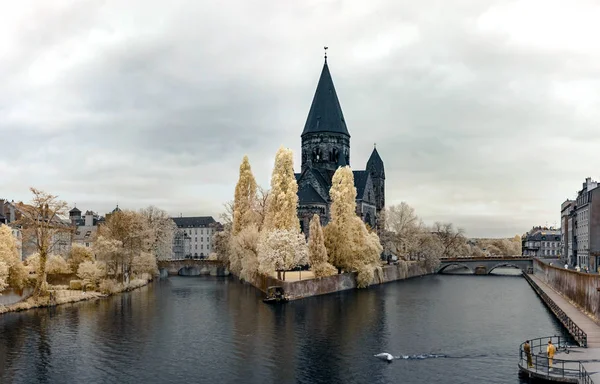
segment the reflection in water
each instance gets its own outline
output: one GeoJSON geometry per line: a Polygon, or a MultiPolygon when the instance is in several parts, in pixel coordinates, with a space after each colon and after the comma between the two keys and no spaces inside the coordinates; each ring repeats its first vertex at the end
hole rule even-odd
{"type": "Polygon", "coordinates": [[[450,382],[455,383],[519,383],[516,373],[516,346],[526,338],[561,333],[560,327],[521,277],[493,276],[443,276],[437,275],[306,299],[278,306],[261,303],[262,295],[252,287],[229,278],[197,277],[175,277],[159,281],[137,291],[105,299],[0,316],[0,383],[186,383],[191,382],[224,383],[396,383],[450,382]],[[398,358],[389,364],[373,356],[385,351],[398,358]]]}

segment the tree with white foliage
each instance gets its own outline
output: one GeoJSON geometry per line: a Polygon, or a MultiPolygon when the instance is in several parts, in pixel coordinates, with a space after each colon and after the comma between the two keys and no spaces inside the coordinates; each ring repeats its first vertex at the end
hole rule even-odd
{"type": "Polygon", "coordinates": [[[356,192],[353,175],[351,168],[347,166],[338,168],[332,179],[332,186],[330,190],[331,203],[331,220],[325,228],[325,243],[329,256],[330,262],[339,269],[358,272],[357,287],[367,287],[373,279],[375,269],[380,267],[380,256],[382,249],[378,236],[374,233],[369,233],[364,223],[356,214],[356,192]]]}
{"type": "Polygon", "coordinates": [[[2,292],[8,285],[9,269],[8,265],[4,262],[0,260],[0,292],[2,292]]]}
{"type": "Polygon", "coordinates": [[[153,206],[148,207],[140,210],[140,213],[146,222],[146,235],[145,233],[146,243],[145,252],[150,253],[158,260],[172,259],[173,249],[173,239],[178,226],[175,223],[171,218],[166,211],[153,206]]]}
{"type": "Polygon", "coordinates": [[[97,285],[106,273],[104,269],[104,264],[100,262],[92,261],[83,261],[79,266],[77,272],[77,276],[83,280],[84,280],[84,284],[90,283],[94,285],[97,285]]]}
{"type": "Polygon", "coordinates": [[[277,271],[279,278],[282,272],[285,280],[285,271],[307,263],[308,259],[308,251],[305,238],[300,232],[300,227],[297,212],[298,199],[297,195],[298,187],[293,168],[293,152],[289,149],[280,147],[276,155],[271,180],[271,187],[266,202],[266,210],[261,235],[258,246],[258,270],[263,273],[270,274],[277,271]]]}
{"type": "Polygon", "coordinates": [[[272,173],[271,182],[271,189],[268,196],[266,213],[263,226],[263,230],[269,231],[277,229],[282,229],[300,232],[300,228],[297,214],[298,196],[297,197],[298,187],[293,168],[293,152],[289,149],[281,147],[276,154],[275,163],[272,173]]]}
{"type": "Polygon", "coordinates": [[[127,282],[132,272],[132,266],[133,258],[143,252],[147,252],[151,246],[148,241],[148,223],[145,217],[141,214],[134,211],[124,210],[112,213],[106,220],[105,224],[101,225],[98,229],[98,237],[103,237],[109,240],[116,240],[121,247],[118,252],[113,252],[105,253],[104,256],[110,255],[114,258],[111,260],[105,259],[111,270],[115,272],[115,275],[121,275],[123,282],[127,282]]]}
{"type": "Polygon", "coordinates": [[[109,275],[117,276],[119,269],[119,265],[120,253],[123,245],[121,241],[109,238],[102,235],[99,235],[93,246],[94,251],[98,260],[105,262],[105,272],[109,275]]]}
{"type": "Polygon", "coordinates": [[[48,274],[63,274],[72,273],[67,262],[62,256],[58,255],[51,255],[48,259],[46,268],[48,274]]]}
{"type": "Polygon", "coordinates": [[[243,229],[256,222],[256,214],[253,208],[256,204],[257,183],[252,172],[250,164],[247,156],[244,157],[239,169],[239,179],[235,189],[235,194],[233,208],[233,213],[232,234],[236,235],[243,229]]]}
{"type": "Polygon", "coordinates": [[[17,206],[21,217],[14,223],[22,228],[24,246],[27,244],[32,244],[40,259],[39,268],[33,295],[36,298],[45,293],[46,281],[46,262],[48,257],[58,243],[64,237],[60,235],[71,233],[73,228],[60,217],[66,214],[67,204],[56,196],[34,188],[29,188],[33,195],[32,201],[28,204],[19,203],[17,206]]]}
{"type": "Polygon", "coordinates": [[[254,224],[242,229],[243,230],[236,235],[231,237],[229,246],[230,256],[230,271],[244,280],[251,281],[255,278],[258,271],[258,246],[260,234],[256,225],[254,224]]]}
{"type": "Polygon", "coordinates": [[[329,258],[329,262],[339,269],[349,270],[351,266],[352,240],[350,230],[356,216],[356,190],[354,186],[353,174],[349,166],[338,168],[332,179],[332,186],[330,189],[330,195],[332,202],[330,210],[331,219],[324,230],[325,244],[329,258]]]}
{"type": "Polygon", "coordinates": [[[311,269],[316,277],[323,277],[333,275],[337,273],[335,267],[328,262],[327,250],[325,246],[323,231],[320,221],[320,217],[316,214],[314,214],[310,222],[308,248],[309,262],[311,269]]]}
{"type": "Polygon", "coordinates": [[[293,230],[283,229],[274,229],[263,234],[258,246],[258,271],[265,274],[270,274],[276,271],[279,273],[283,271],[283,280],[285,280],[285,271],[292,269],[300,265],[304,265],[308,263],[308,251],[304,236],[300,233],[293,230]]]}
{"type": "Polygon", "coordinates": [[[132,264],[132,273],[136,275],[148,274],[153,275],[157,273],[157,261],[156,257],[152,253],[146,252],[142,252],[133,257],[132,264]]]}
{"type": "Polygon", "coordinates": [[[23,288],[27,284],[28,278],[28,273],[23,263],[20,259],[16,242],[12,232],[11,228],[6,225],[0,225],[0,262],[2,262],[8,267],[8,278],[7,282],[9,286],[19,289],[23,288]]]}
{"type": "Polygon", "coordinates": [[[71,270],[76,273],[80,264],[85,261],[91,261],[94,259],[94,255],[92,252],[91,248],[86,247],[80,244],[73,244],[69,253],[69,256],[67,261],[71,270]]]}

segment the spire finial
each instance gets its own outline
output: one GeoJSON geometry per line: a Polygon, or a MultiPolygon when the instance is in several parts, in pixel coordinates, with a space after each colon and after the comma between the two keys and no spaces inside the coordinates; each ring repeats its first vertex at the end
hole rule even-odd
{"type": "Polygon", "coordinates": [[[376,149],[376,143],[374,143],[374,149],[376,149]]]}
{"type": "Polygon", "coordinates": [[[324,54],[325,62],[327,62],[327,53],[328,47],[326,46],[324,46],[324,54]]]}

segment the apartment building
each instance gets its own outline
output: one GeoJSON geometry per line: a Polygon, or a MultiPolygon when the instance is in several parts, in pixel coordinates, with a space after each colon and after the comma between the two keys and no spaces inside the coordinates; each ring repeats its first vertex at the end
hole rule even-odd
{"type": "Polygon", "coordinates": [[[174,257],[181,257],[181,250],[186,255],[183,257],[201,258],[208,257],[212,251],[213,241],[213,235],[218,231],[222,230],[222,225],[211,216],[201,216],[199,217],[177,217],[173,219],[179,229],[174,239],[174,257]],[[185,238],[186,234],[190,239],[187,247],[185,238]]]}
{"type": "Polygon", "coordinates": [[[561,230],[550,227],[537,226],[533,228],[524,235],[522,237],[522,256],[547,258],[560,257],[562,253],[561,244],[562,246],[562,239],[561,230]]]}

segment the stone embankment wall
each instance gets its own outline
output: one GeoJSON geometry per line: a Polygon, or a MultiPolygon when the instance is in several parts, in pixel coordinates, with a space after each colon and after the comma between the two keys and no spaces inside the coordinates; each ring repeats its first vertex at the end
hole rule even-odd
{"type": "Polygon", "coordinates": [[[7,289],[1,293],[0,298],[0,305],[8,306],[16,303],[21,301],[26,298],[32,293],[33,289],[28,287],[22,290],[15,290],[11,288],[7,289]]]}
{"type": "MultiPolygon", "coordinates": [[[[277,279],[269,276],[259,275],[250,283],[265,293],[269,286],[282,286],[286,295],[292,300],[331,293],[356,288],[356,277],[357,273],[346,273],[325,277],[291,282],[283,281],[277,279]]],[[[393,281],[426,275],[430,273],[423,267],[415,263],[409,263],[401,262],[396,265],[387,265],[382,268],[381,274],[376,273],[372,285],[382,284],[393,281]]]]}
{"type": "Polygon", "coordinates": [[[550,266],[534,258],[534,275],[539,278],[572,302],[581,309],[591,315],[596,319],[600,319],[600,292],[596,289],[600,287],[600,275],[596,274],[582,273],[572,270],[567,270],[558,266],[550,266]]]}

